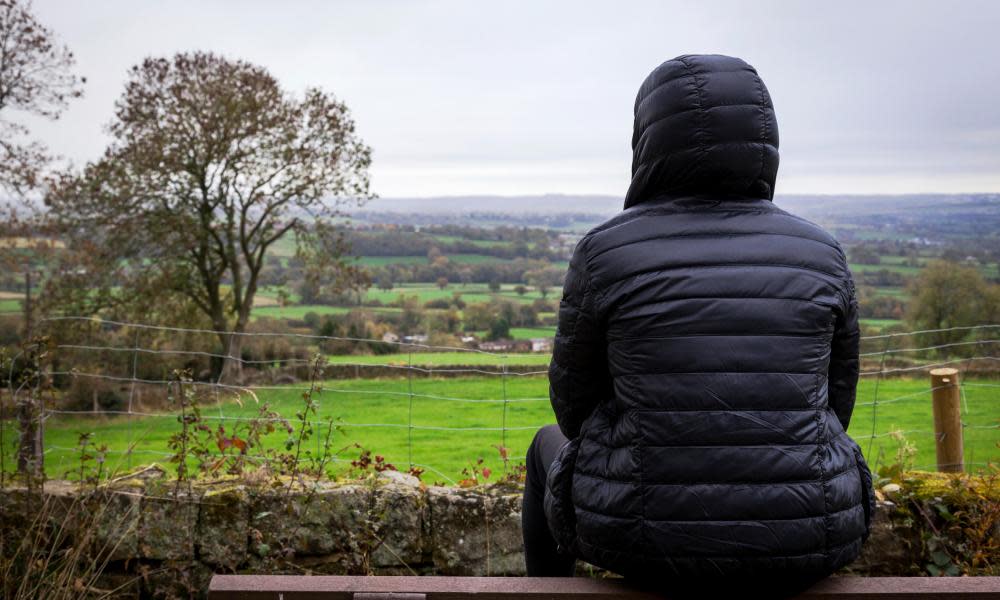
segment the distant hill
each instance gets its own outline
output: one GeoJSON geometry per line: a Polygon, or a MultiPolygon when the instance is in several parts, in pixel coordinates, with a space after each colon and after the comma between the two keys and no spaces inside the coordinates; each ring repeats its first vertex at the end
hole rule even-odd
{"type": "Polygon", "coordinates": [[[484,195],[401,198],[378,198],[367,205],[363,211],[406,213],[438,214],[505,213],[522,214],[527,213],[540,214],[613,214],[621,209],[623,201],[622,197],[602,195],[577,195],[548,194],[544,195],[509,196],[490,196],[484,195]]]}
{"type": "MultiPolygon", "coordinates": [[[[563,214],[613,214],[621,210],[623,198],[619,196],[597,195],[546,194],[518,196],[489,196],[485,195],[383,198],[375,199],[361,211],[436,214],[506,213],[563,214]]],[[[1000,210],[1000,194],[859,195],[779,195],[775,199],[775,203],[789,210],[803,214],[872,214],[886,211],[933,210],[958,206],[978,205],[985,209],[1000,210]]]]}
{"type": "MultiPolygon", "coordinates": [[[[412,198],[378,198],[352,214],[356,220],[372,222],[395,222],[422,225],[440,223],[458,223],[488,225],[538,226],[559,229],[585,230],[620,211],[623,203],[622,197],[606,195],[547,194],[518,196],[455,196],[412,198]]],[[[882,222],[887,226],[894,226],[907,235],[922,232],[940,232],[948,223],[957,228],[963,228],[973,237],[997,231],[1000,227],[1000,194],[854,195],[779,195],[775,199],[776,204],[789,211],[825,226],[867,224],[882,222]]],[[[959,231],[948,231],[952,236],[959,231]]]]}

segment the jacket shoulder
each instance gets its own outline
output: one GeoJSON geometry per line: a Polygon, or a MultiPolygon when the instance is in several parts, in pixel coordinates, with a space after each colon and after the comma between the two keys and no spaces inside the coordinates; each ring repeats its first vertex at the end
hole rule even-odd
{"type": "Polygon", "coordinates": [[[619,226],[634,221],[648,212],[648,207],[640,205],[628,208],[588,230],[578,242],[572,258],[580,262],[577,266],[582,267],[588,260],[591,253],[602,246],[607,244],[609,239],[619,238],[615,230],[619,226]]]}
{"type": "Polygon", "coordinates": [[[834,248],[839,254],[844,255],[843,249],[834,236],[820,226],[802,217],[775,206],[773,213],[785,219],[798,231],[805,237],[824,243],[834,248]]]}

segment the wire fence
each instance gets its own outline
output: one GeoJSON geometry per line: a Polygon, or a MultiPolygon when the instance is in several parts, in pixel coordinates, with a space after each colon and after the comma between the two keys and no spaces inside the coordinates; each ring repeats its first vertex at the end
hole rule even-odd
{"type": "MultiPolygon", "coordinates": [[[[395,340],[320,335],[299,331],[251,331],[224,338],[213,330],[151,325],[81,317],[53,317],[38,323],[39,332],[53,334],[35,356],[15,355],[8,360],[5,395],[0,399],[0,448],[4,473],[15,468],[19,418],[36,422],[47,474],[56,477],[84,477],[96,471],[106,476],[155,462],[181,472],[191,464],[247,469],[304,464],[337,472],[362,468],[392,468],[427,474],[432,481],[449,484],[486,481],[497,474],[513,475],[535,431],[554,422],[547,388],[547,354],[523,354],[395,340]],[[38,401],[35,413],[26,414],[29,398],[38,401]],[[36,376],[24,376],[35,363],[36,376]]],[[[935,434],[931,412],[932,388],[926,375],[929,369],[950,366],[959,370],[966,469],[976,470],[1000,458],[1000,325],[981,325],[862,337],[860,384],[849,434],[859,443],[874,467],[904,461],[914,468],[933,470],[935,434]]]]}

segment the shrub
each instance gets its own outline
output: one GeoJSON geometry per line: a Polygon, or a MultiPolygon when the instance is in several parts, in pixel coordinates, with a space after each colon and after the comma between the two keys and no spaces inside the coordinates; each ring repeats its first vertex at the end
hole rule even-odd
{"type": "Polygon", "coordinates": [[[21,341],[20,333],[22,328],[22,318],[18,315],[4,315],[0,317],[0,346],[17,346],[21,341]]]}
{"type": "Polygon", "coordinates": [[[121,389],[121,385],[115,382],[110,382],[91,377],[79,376],[73,378],[64,396],[64,405],[67,410],[86,411],[94,410],[96,404],[97,409],[103,411],[120,411],[126,409],[128,402],[128,392],[121,389]]]}
{"type": "Polygon", "coordinates": [[[450,300],[443,298],[439,298],[428,301],[423,306],[428,309],[447,309],[451,308],[452,304],[450,300]]]}

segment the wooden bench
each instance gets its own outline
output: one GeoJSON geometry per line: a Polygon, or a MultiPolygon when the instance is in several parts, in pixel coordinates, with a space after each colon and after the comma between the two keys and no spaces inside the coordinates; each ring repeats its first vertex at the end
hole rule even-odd
{"type": "MultiPolygon", "coordinates": [[[[261,575],[215,575],[210,582],[209,600],[387,600],[541,600],[546,599],[571,600],[645,600],[660,597],[626,585],[623,581],[610,579],[570,578],[404,576],[283,576],[261,575]]],[[[950,600],[1000,598],[1000,577],[931,578],[927,577],[830,577],[796,597],[802,600],[876,600],[912,598],[927,599],[938,598],[950,600]]]]}

